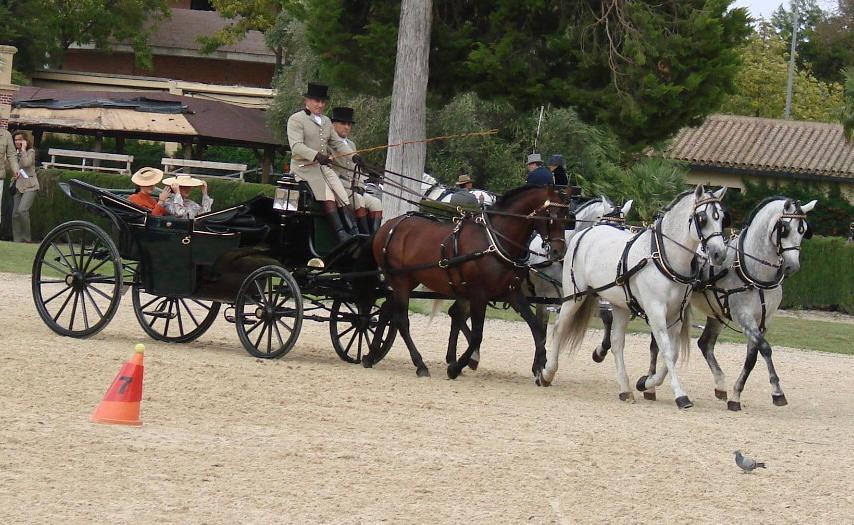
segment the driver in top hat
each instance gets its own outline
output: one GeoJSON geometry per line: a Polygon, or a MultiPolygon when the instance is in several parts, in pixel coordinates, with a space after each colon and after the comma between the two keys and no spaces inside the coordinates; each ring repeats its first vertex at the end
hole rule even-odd
{"type": "MultiPolygon", "coordinates": [[[[364,181],[358,179],[367,174],[365,173],[356,174],[356,163],[349,157],[339,157],[332,162],[332,169],[338,174],[355,210],[355,216],[360,233],[367,234],[378,231],[382,221],[382,201],[378,198],[365,192],[364,181]]],[[[353,107],[334,107],[332,111],[331,120],[334,132],[348,145],[351,150],[356,151],[357,147],[350,138],[352,129],[355,124],[353,107]]]]}
{"type": "Polygon", "coordinates": [[[296,179],[307,181],[316,199],[323,204],[323,211],[340,243],[347,240],[358,233],[354,216],[348,205],[348,196],[338,176],[331,168],[333,156],[348,156],[357,165],[363,165],[363,161],[346,142],[333,131],[331,120],[323,114],[328,101],[328,86],[309,82],[304,98],[304,108],[290,116],[287,123],[287,135],[292,154],[291,167],[296,179]]]}

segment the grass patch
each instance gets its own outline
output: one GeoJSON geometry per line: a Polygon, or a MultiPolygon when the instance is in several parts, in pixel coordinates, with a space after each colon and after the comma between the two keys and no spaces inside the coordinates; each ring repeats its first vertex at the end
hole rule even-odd
{"type": "Polygon", "coordinates": [[[38,248],[38,244],[32,244],[8,242],[0,241],[0,272],[25,274],[30,276],[35,255],[38,248]]]}

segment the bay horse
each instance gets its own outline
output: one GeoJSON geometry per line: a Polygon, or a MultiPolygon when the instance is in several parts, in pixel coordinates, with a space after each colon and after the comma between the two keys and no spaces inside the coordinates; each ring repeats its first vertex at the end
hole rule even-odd
{"type": "MultiPolygon", "coordinates": [[[[697,343],[714,377],[716,399],[727,400],[727,408],[732,411],[741,411],[740,395],[759,355],[765,360],[772,389],[772,401],[775,406],[786,406],[787,402],[772,359],[772,350],[765,337],[768,326],[781,303],[783,294],[782,285],[784,279],[800,269],[799,253],[802,240],[813,236],[805,217],[817,204],[815,200],[802,205],[797,200],[777,196],[765,199],[754,208],[740,233],[727,241],[727,256],[722,264],[713,266],[707,261],[699,272],[703,280],[692,293],[691,306],[706,315],[706,323],[697,343]],[[728,323],[735,323],[748,338],[746,358],[742,370],[733,387],[732,394],[728,397],[725,377],[714,354],[716,341],[724,326],[732,327],[728,323]]],[[[658,348],[654,337],[650,345],[650,375],[655,374],[658,348]]],[[[645,399],[655,399],[655,388],[644,391],[645,399]]]]}
{"type": "MultiPolygon", "coordinates": [[[[545,335],[539,327],[521,288],[521,283],[527,270],[526,259],[528,242],[534,230],[543,237],[550,259],[560,260],[565,252],[564,230],[571,221],[566,195],[553,186],[536,186],[528,185],[505,192],[492,208],[458,218],[452,223],[440,222],[418,214],[411,213],[386,222],[372,239],[371,246],[374,262],[380,269],[391,292],[387,307],[382,307],[377,330],[384,330],[387,323],[394,323],[404,340],[419,377],[429,376],[429,371],[413,342],[409,330],[408,307],[411,292],[420,285],[445,296],[464,299],[469,303],[472,322],[472,334],[468,349],[458,361],[448,364],[448,377],[455,378],[468,363],[473,352],[479,349],[482,339],[486,308],[489,302],[499,300],[508,302],[525,320],[532,331],[536,343],[535,366],[541,366],[545,358],[545,335]]],[[[373,366],[372,355],[379,350],[375,343],[362,361],[364,367],[373,366]]]]}
{"type": "Polygon", "coordinates": [[[677,406],[682,409],[693,406],[676,375],[677,346],[686,351],[688,346],[690,324],[686,316],[691,285],[696,281],[698,271],[694,262],[698,246],[702,246],[714,264],[720,264],[727,255],[722,233],[724,211],[720,202],[726,188],[713,192],[706,192],[701,184],[693,190],[680,194],[665,208],[653,226],[637,234],[607,226],[593,226],[574,236],[568,246],[568,256],[564,262],[563,283],[564,302],[554,329],[554,338],[544,368],[537,377],[537,384],[544,386],[551,384],[558,369],[558,355],[560,350],[574,351],[582,341],[591,315],[598,302],[596,296],[611,303],[613,320],[613,345],[620,400],[634,402],[634,397],[628,379],[623,358],[626,325],[633,314],[644,316],[661,347],[664,366],[656,375],[642,377],[637,386],[640,391],[661,384],[668,372],[677,406]]]}

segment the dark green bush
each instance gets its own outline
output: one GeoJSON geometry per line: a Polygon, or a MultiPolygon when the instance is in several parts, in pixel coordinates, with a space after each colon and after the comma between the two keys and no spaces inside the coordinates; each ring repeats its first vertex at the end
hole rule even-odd
{"type": "MultiPolygon", "coordinates": [[[[60,190],[58,183],[76,178],[102,188],[134,188],[128,176],[105,173],[53,170],[39,170],[39,178],[42,188],[37,197],[31,210],[32,232],[34,239],[43,237],[49,230],[61,223],[76,219],[91,220],[97,218],[81,205],[71,200],[60,190]]],[[[229,180],[207,179],[209,187],[209,193],[214,200],[214,210],[222,209],[247,200],[257,195],[273,196],[274,186],[255,184],[229,180]]],[[[198,202],[201,196],[196,192],[193,198],[198,202]]],[[[98,224],[105,224],[100,221],[94,221],[98,224]]]]}
{"type": "Polygon", "coordinates": [[[782,306],[786,308],[806,308],[837,309],[854,315],[854,244],[838,237],[817,237],[803,242],[800,258],[801,270],[784,282],[784,296],[782,306]]]}

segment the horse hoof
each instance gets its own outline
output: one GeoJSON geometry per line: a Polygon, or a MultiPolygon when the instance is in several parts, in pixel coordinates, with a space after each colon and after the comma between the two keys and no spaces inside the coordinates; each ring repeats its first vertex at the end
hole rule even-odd
{"type": "Polygon", "coordinates": [[[605,358],[604,354],[600,355],[599,351],[601,347],[597,347],[593,352],[592,355],[592,359],[594,362],[599,363],[603,362],[605,358]]]}
{"type": "Polygon", "coordinates": [[[632,392],[621,392],[618,397],[620,401],[622,401],[634,404],[636,401],[634,396],[632,392]]]}
{"type": "Polygon", "coordinates": [[[479,361],[472,359],[469,360],[468,366],[472,371],[477,370],[479,363],[479,361]]]}
{"type": "Polygon", "coordinates": [[[637,390],[642,392],[646,390],[646,383],[648,376],[644,375],[645,376],[641,376],[637,382],[636,386],[637,390]]]}
{"type": "Polygon", "coordinates": [[[370,356],[365,356],[361,361],[362,366],[365,368],[372,368],[372,360],[368,357],[370,356]]]}
{"type": "Polygon", "coordinates": [[[677,397],[675,401],[679,409],[685,409],[692,408],[694,405],[687,396],[681,396],[677,397]]]}
{"type": "Polygon", "coordinates": [[[781,395],[772,395],[773,404],[776,406],[785,406],[788,404],[786,398],[784,394],[779,394],[781,395]]]}
{"type": "Polygon", "coordinates": [[[447,370],[447,374],[449,379],[456,379],[459,375],[460,374],[460,370],[458,366],[457,367],[456,363],[452,364],[448,365],[447,370]]]}
{"type": "Polygon", "coordinates": [[[538,372],[535,376],[535,384],[538,386],[543,387],[547,387],[551,386],[551,382],[545,380],[542,374],[542,372],[538,372]]]}
{"type": "Polygon", "coordinates": [[[656,392],[653,391],[651,392],[644,391],[643,394],[644,399],[647,400],[652,401],[656,401],[656,392]]]}
{"type": "Polygon", "coordinates": [[[419,377],[430,377],[430,375],[429,370],[425,367],[421,368],[418,368],[415,374],[419,377]]]}
{"type": "Polygon", "coordinates": [[[727,405],[728,410],[736,412],[741,410],[741,403],[737,401],[729,401],[728,400],[727,405]]]}
{"type": "Polygon", "coordinates": [[[715,395],[715,397],[719,400],[727,400],[728,394],[727,396],[727,392],[728,391],[715,389],[714,391],[715,395]]]}

